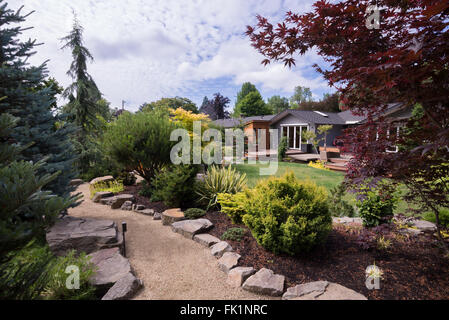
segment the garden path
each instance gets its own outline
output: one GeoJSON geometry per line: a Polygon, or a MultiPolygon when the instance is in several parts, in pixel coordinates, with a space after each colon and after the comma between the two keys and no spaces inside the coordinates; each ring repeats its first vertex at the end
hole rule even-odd
{"type": "Polygon", "coordinates": [[[131,211],[113,210],[108,206],[95,203],[89,198],[89,184],[86,183],[78,187],[77,192],[82,192],[85,200],[77,207],[69,210],[69,215],[76,217],[96,218],[114,220],[120,227],[122,222],[126,222],[128,229],[126,236],[126,250],[127,256],[138,278],[143,279],[144,287],[133,299],[161,299],[168,300],[175,299],[188,300],[233,299],[241,300],[250,299],[268,299],[245,291],[240,288],[235,288],[226,284],[226,275],[218,267],[217,259],[210,254],[210,250],[193,241],[188,239],[177,233],[172,232],[170,227],[162,225],[161,221],[154,220],[149,216],[145,216],[131,211]]]}

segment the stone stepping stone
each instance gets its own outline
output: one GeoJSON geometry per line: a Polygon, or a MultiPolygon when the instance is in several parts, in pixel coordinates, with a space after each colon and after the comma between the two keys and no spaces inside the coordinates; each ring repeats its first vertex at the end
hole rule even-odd
{"type": "Polygon", "coordinates": [[[130,201],[133,202],[134,200],[134,196],[130,194],[120,194],[115,196],[111,204],[111,209],[119,209],[126,201],[130,201]]]}
{"type": "Polygon", "coordinates": [[[116,180],[114,178],[114,177],[109,175],[109,176],[98,177],[90,181],[90,185],[93,185],[99,182],[103,182],[104,183],[116,180]]]}
{"type": "Polygon", "coordinates": [[[96,192],[92,200],[95,203],[99,203],[102,199],[106,198],[110,198],[114,196],[115,195],[111,192],[96,192]]]}
{"type": "Polygon", "coordinates": [[[58,220],[46,235],[46,239],[52,252],[58,256],[62,256],[66,255],[68,251],[74,249],[78,252],[86,252],[87,254],[101,249],[122,246],[122,239],[121,235],[118,231],[117,226],[112,220],[105,220],[85,218],[77,218],[69,216],[63,218],[58,220]]]}
{"type": "Polygon", "coordinates": [[[139,204],[134,204],[132,208],[132,211],[137,211],[135,212],[141,211],[146,209],[147,208],[143,205],[139,204]]]}
{"type": "Polygon", "coordinates": [[[340,224],[351,224],[349,223],[362,224],[363,222],[364,221],[360,218],[342,217],[332,217],[333,223],[340,224]]]}
{"type": "Polygon", "coordinates": [[[172,223],[172,231],[181,234],[187,238],[192,239],[196,234],[204,232],[210,229],[214,225],[207,219],[198,219],[194,220],[185,220],[172,223]]]}
{"type": "Polygon", "coordinates": [[[193,239],[196,243],[197,242],[206,247],[210,247],[215,244],[220,242],[221,240],[211,235],[206,233],[201,233],[203,234],[198,234],[193,237],[193,239]]]}
{"type": "Polygon", "coordinates": [[[291,287],[287,289],[282,298],[284,300],[368,300],[365,296],[353,290],[340,285],[335,283],[324,281],[316,281],[291,287]]]}
{"type": "Polygon", "coordinates": [[[132,298],[139,289],[143,286],[143,281],[135,277],[132,273],[128,273],[123,277],[118,280],[107,292],[102,298],[102,300],[127,300],[132,298]]]}
{"type": "Polygon", "coordinates": [[[238,265],[238,262],[241,257],[239,254],[232,252],[225,252],[222,257],[218,260],[219,267],[223,272],[228,273],[232,269],[238,265]]]}
{"type": "Polygon", "coordinates": [[[232,247],[226,242],[224,241],[220,241],[212,246],[211,249],[211,254],[217,258],[221,258],[225,252],[229,252],[233,251],[232,247]]]}
{"type": "Polygon", "coordinates": [[[128,260],[120,254],[118,248],[113,248],[109,249],[105,249],[97,251],[88,255],[90,258],[90,262],[96,267],[96,271],[93,276],[89,280],[90,283],[97,288],[99,292],[106,292],[118,281],[129,273],[132,273],[131,265],[128,260]]]}
{"type": "Polygon", "coordinates": [[[229,271],[226,283],[234,287],[239,287],[245,282],[247,278],[254,274],[257,271],[252,267],[235,267],[229,271]]]}
{"type": "Polygon", "coordinates": [[[170,225],[175,222],[181,221],[185,219],[184,214],[180,209],[181,208],[173,208],[175,209],[171,209],[165,210],[162,214],[162,224],[165,225],[170,225]]]}
{"type": "Polygon", "coordinates": [[[243,284],[242,289],[259,294],[273,296],[280,296],[283,294],[284,290],[285,276],[281,275],[274,274],[273,270],[262,268],[256,273],[248,278],[243,284]]]}

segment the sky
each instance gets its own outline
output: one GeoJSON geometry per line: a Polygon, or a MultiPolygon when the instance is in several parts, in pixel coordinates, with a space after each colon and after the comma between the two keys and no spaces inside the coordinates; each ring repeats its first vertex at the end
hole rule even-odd
{"type": "Polygon", "coordinates": [[[313,0],[296,1],[288,0],[97,0],[8,0],[9,7],[14,10],[24,5],[23,13],[34,11],[21,26],[34,28],[23,32],[22,39],[32,38],[43,44],[36,48],[37,53],[30,59],[30,63],[36,65],[48,60],[49,75],[55,78],[64,87],[72,82],[66,74],[72,59],[70,50],[61,50],[62,44],[60,39],[69,33],[73,24],[73,9],[84,29],[84,41],[94,58],[94,62],[88,65],[88,70],[106,99],[115,107],[121,106],[121,100],[126,101],[125,110],[136,111],[143,102],[155,101],[163,97],[183,96],[190,99],[200,106],[204,96],[211,98],[216,91],[231,99],[230,110],[234,107],[236,96],[242,84],[248,81],[255,84],[265,100],[274,95],[291,97],[295,86],[309,87],[317,100],[325,93],[334,91],[312,67],[314,63],[325,66],[324,61],[313,51],[297,58],[297,66],[293,68],[284,67],[282,63],[273,63],[267,66],[262,65],[263,56],[252,47],[248,38],[244,34],[247,25],[255,25],[257,13],[265,16],[273,23],[280,22],[289,10],[300,13],[310,11],[313,0]]]}

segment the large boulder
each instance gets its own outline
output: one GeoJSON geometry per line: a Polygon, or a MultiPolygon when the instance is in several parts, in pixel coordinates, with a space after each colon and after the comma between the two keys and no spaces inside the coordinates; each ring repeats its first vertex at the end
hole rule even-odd
{"type": "Polygon", "coordinates": [[[83,252],[90,253],[101,249],[115,247],[122,247],[122,242],[121,235],[118,231],[116,224],[110,220],[104,220],[85,218],[77,218],[69,216],[65,217],[57,221],[46,235],[47,242],[53,253],[60,256],[66,255],[68,251],[74,249],[78,252],[83,252]]]}
{"type": "Polygon", "coordinates": [[[252,267],[236,267],[232,269],[228,272],[227,283],[230,285],[234,287],[239,287],[243,284],[245,280],[256,272],[256,270],[252,267]]]}
{"type": "Polygon", "coordinates": [[[118,248],[113,248],[109,249],[105,249],[97,251],[88,255],[90,261],[96,268],[94,275],[89,280],[90,283],[97,288],[98,292],[105,292],[111,288],[114,284],[129,273],[132,273],[131,265],[128,260],[120,254],[118,248]]]}
{"type": "Polygon", "coordinates": [[[317,282],[312,282],[295,286],[287,289],[287,290],[281,299],[288,300],[367,300],[367,298],[361,294],[356,292],[353,290],[345,287],[338,284],[325,281],[315,281],[317,282]]]}
{"type": "Polygon", "coordinates": [[[189,239],[193,239],[193,238],[196,234],[205,232],[214,226],[213,225],[208,219],[197,219],[195,220],[185,220],[172,223],[172,228],[173,232],[179,233],[189,239]]]}
{"type": "Polygon", "coordinates": [[[198,234],[193,237],[193,239],[196,243],[197,242],[206,247],[210,247],[215,244],[221,241],[221,240],[209,234],[205,233],[201,234],[198,234]]]}
{"type": "Polygon", "coordinates": [[[211,254],[217,258],[221,258],[225,252],[229,252],[233,251],[232,247],[226,242],[225,241],[221,241],[218,243],[214,244],[211,248],[211,254]]]}
{"type": "Polygon", "coordinates": [[[93,198],[92,199],[93,202],[98,203],[103,199],[105,198],[109,198],[114,196],[115,195],[111,192],[103,191],[99,192],[96,192],[93,198]]]}
{"type": "Polygon", "coordinates": [[[114,199],[111,204],[111,208],[114,209],[119,209],[126,201],[130,201],[132,203],[134,200],[134,196],[130,194],[120,194],[115,196],[114,195],[114,199]]]}
{"type": "Polygon", "coordinates": [[[102,298],[102,300],[127,300],[133,297],[138,290],[143,286],[143,282],[139,279],[135,277],[132,273],[128,273],[123,277],[118,280],[107,292],[102,298]]]}
{"type": "Polygon", "coordinates": [[[181,221],[185,219],[184,214],[180,209],[181,208],[173,208],[175,209],[171,209],[165,210],[162,214],[162,224],[165,225],[170,225],[175,222],[181,221]]]}
{"type": "Polygon", "coordinates": [[[223,272],[228,273],[230,270],[238,265],[238,262],[241,257],[239,254],[232,252],[225,252],[222,257],[218,260],[219,267],[223,272]]]}
{"type": "Polygon", "coordinates": [[[284,287],[285,277],[282,275],[277,275],[271,270],[263,268],[256,273],[248,278],[244,283],[242,287],[243,289],[259,294],[267,295],[272,296],[281,296],[284,291],[284,287]]]}
{"type": "Polygon", "coordinates": [[[109,176],[98,177],[90,181],[90,185],[93,185],[99,182],[103,182],[104,183],[112,181],[114,181],[114,177],[109,175],[109,176]]]}

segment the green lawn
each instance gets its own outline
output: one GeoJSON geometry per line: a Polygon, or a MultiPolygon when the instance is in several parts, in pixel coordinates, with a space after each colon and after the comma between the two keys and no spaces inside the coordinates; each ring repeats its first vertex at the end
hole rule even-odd
{"type": "MultiPolygon", "coordinates": [[[[278,169],[275,176],[280,176],[288,171],[292,171],[296,177],[302,180],[309,180],[314,181],[317,185],[325,187],[328,191],[342,182],[344,178],[344,173],[333,171],[323,170],[310,167],[306,164],[285,162],[280,162],[278,165],[278,169]]],[[[270,176],[261,176],[259,173],[259,169],[269,165],[253,164],[234,165],[238,171],[246,173],[247,177],[247,185],[250,187],[254,187],[258,180],[267,178],[270,176]]],[[[404,201],[400,200],[394,213],[408,213],[408,204],[404,201]]],[[[344,198],[346,200],[355,206],[356,202],[355,194],[351,193],[347,193],[344,198]]],[[[400,190],[402,193],[404,190],[400,190]]]]}

